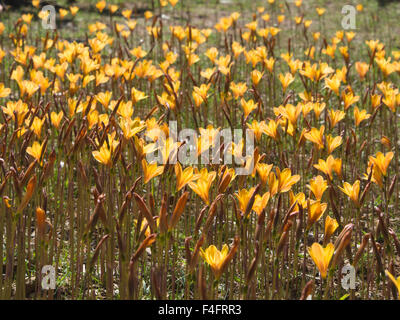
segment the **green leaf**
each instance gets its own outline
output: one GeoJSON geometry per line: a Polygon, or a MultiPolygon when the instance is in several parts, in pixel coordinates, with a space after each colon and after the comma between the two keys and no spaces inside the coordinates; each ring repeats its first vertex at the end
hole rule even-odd
{"type": "Polygon", "coordinates": [[[348,293],[344,295],[338,300],[346,300],[349,296],[351,294],[348,293]]]}

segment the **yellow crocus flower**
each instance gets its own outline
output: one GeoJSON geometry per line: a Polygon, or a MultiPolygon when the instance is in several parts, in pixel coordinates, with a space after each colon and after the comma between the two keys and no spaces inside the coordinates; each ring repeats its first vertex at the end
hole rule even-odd
{"type": "Polygon", "coordinates": [[[228,247],[225,243],[220,252],[214,245],[210,245],[205,251],[203,248],[200,248],[200,254],[204,260],[209,264],[217,280],[220,278],[227,265],[233,258],[236,252],[238,244],[238,241],[235,241],[235,243],[230,251],[228,247]]]}
{"type": "Polygon", "coordinates": [[[333,255],[335,249],[333,244],[329,243],[325,248],[320,245],[320,244],[316,242],[312,244],[312,245],[308,250],[308,251],[310,255],[317,267],[320,272],[322,278],[325,279],[327,275],[328,267],[333,255]]]}
{"type": "Polygon", "coordinates": [[[321,200],[324,193],[328,187],[327,185],[327,181],[320,175],[318,175],[318,176],[310,180],[310,184],[308,185],[307,186],[314,195],[316,199],[317,200],[321,200]]]}
{"type": "Polygon", "coordinates": [[[157,176],[162,174],[164,170],[164,166],[157,166],[157,163],[148,164],[146,160],[144,158],[142,161],[142,166],[144,174],[144,183],[146,184],[153,178],[157,176]]]}
{"type": "Polygon", "coordinates": [[[200,178],[200,174],[194,174],[193,171],[194,171],[192,167],[189,167],[185,168],[182,172],[182,168],[179,163],[175,163],[175,172],[177,179],[177,183],[176,187],[177,191],[181,190],[185,185],[192,181],[194,181],[200,178]]]}
{"type": "Polygon", "coordinates": [[[394,155],[394,153],[393,152],[389,152],[384,155],[381,151],[376,154],[376,158],[371,156],[369,157],[369,161],[374,164],[374,169],[377,168],[383,176],[386,176],[387,174],[387,169],[394,155]]]}

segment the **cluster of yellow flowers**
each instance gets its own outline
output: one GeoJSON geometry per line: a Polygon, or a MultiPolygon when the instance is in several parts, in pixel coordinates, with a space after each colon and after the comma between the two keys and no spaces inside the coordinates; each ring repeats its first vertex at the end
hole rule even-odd
{"type": "MultiPolygon", "coordinates": [[[[396,85],[400,72],[400,51],[387,52],[384,44],[377,40],[365,41],[368,61],[354,61],[356,32],[337,31],[330,41],[321,39],[321,32],[310,32],[313,22],[302,15],[294,17],[295,29],[311,35],[304,50],[283,50],[278,44],[283,30],[288,22],[284,7],[273,0],[268,0],[268,5],[277,7],[280,14],[275,15],[263,7],[258,8],[251,21],[241,22],[239,12],[220,18],[213,28],[200,29],[193,26],[170,25],[167,29],[156,14],[146,11],[143,22],[131,18],[135,11],[108,4],[103,0],[95,4],[100,14],[107,8],[111,16],[121,11],[122,17],[112,25],[97,21],[88,25],[89,37],[86,42],[70,42],[50,33],[35,46],[30,44],[28,35],[33,26],[33,14],[24,14],[19,20],[17,33],[4,34],[5,26],[0,21],[0,35],[9,39],[12,49],[0,48],[0,68],[6,72],[5,59],[13,61],[8,82],[0,82],[0,102],[2,113],[0,128],[3,144],[0,153],[6,171],[12,167],[20,187],[37,171],[43,187],[56,158],[58,163],[63,159],[78,170],[78,166],[96,167],[110,175],[142,176],[143,186],[139,192],[156,194],[153,186],[158,185],[174,194],[179,200],[171,217],[164,221],[161,213],[156,218],[139,195],[134,195],[144,216],[140,229],[146,232],[146,236],[175,228],[182,213],[194,209],[189,203],[190,189],[208,208],[218,202],[221,195],[230,194],[239,222],[269,218],[263,241],[272,240],[271,229],[279,233],[277,255],[289,241],[288,234],[294,224],[301,228],[303,212],[307,212],[307,221],[303,232],[317,232],[316,223],[325,216],[323,243],[315,242],[307,249],[323,279],[336,266],[343,250],[348,245],[353,226],[360,227],[360,214],[345,214],[347,204],[335,190],[341,191],[349,198],[355,211],[360,212],[373,184],[388,202],[393,191],[389,178],[390,165],[395,156],[397,142],[384,135],[378,142],[381,151],[372,152],[378,131],[375,127],[390,123],[396,127],[400,93],[396,85]],[[255,134],[256,146],[251,158],[255,170],[248,176],[237,176],[233,167],[221,164],[203,166],[168,162],[184,145],[170,135],[169,119],[177,120],[180,126],[194,126],[200,135],[196,140],[197,156],[210,152],[222,127],[227,124],[232,128],[249,129],[255,134]],[[145,156],[158,150],[164,163],[148,162],[145,156]],[[135,46],[140,27],[148,34],[141,46],[135,46]],[[15,160],[13,154],[24,149],[31,158],[15,160]],[[341,233],[334,244],[329,241],[339,227],[341,233]],[[279,217],[280,207],[286,205],[287,215],[279,217]],[[282,233],[276,228],[278,218],[282,233]]],[[[200,255],[210,266],[217,281],[240,248],[237,238],[230,250],[225,243],[220,252],[213,243],[206,249],[200,248],[200,255]]],[[[226,146],[233,155],[242,155],[246,145],[243,141],[226,146]]],[[[78,14],[79,6],[59,10],[60,19],[78,14]]],[[[177,5],[178,0],[159,0],[160,8],[177,5]]],[[[0,195],[11,188],[3,188],[10,180],[3,175],[0,182],[0,195]]],[[[8,194],[6,206],[19,205],[18,198],[8,194]]],[[[42,226],[46,213],[38,207],[37,216],[42,226]]],[[[388,270],[388,275],[400,291],[400,277],[396,280],[388,270]]],[[[327,11],[323,8],[315,8],[320,20],[327,11]]],[[[302,1],[296,0],[294,6],[301,11],[302,1]]],[[[33,7],[40,8],[40,1],[32,0],[33,7]]],[[[39,12],[39,19],[47,19],[47,15],[39,12]]],[[[100,191],[99,182],[90,179],[100,191]]],[[[30,198],[26,202],[18,211],[22,211],[30,198]]],[[[246,168],[248,160],[240,165],[246,168]]],[[[121,182],[125,179],[121,176],[116,181],[121,182]]]]}

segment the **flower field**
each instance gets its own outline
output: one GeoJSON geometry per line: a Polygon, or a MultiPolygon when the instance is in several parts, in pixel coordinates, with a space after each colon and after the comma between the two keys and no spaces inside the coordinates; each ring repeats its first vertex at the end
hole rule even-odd
{"type": "Polygon", "coordinates": [[[345,13],[338,2],[293,0],[235,1],[154,0],[136,4],[106,1],[65,3],[54,7],[56,30],[50,24],[52,12],[44,10],[40,0],[32,0],[24,11],[4,6],[0,20],[0,299],[202,299],[321,300],[400,299],[400,200],[399,176],[400,43],[398,22],[400,3],[379,6],[375,1],[358,1],[345,13]],[[45,266],[55,271],[53,275],[42,272],[45,266]],[[349,27],[352,17],[357,26],[349,27]]]}

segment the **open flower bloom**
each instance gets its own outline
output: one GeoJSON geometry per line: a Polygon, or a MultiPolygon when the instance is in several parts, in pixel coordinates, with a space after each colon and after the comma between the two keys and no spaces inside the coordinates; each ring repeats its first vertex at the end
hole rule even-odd
{"type": "Polygon", "coordinates": [[[145,185],[147,183],[153,178],[157,176],[162,174],[164,170],[164,166],[157,166],[157,163],[148,164],[146,160],[144,159],[142,160],[142,164],[144,175],[144,181],[145,185]]]}
{"type": "Polygon", "coordinates": [[[247,86],[246,83],[241,82],[236,84],[237,83],[231,82],[230,85],[230,90],[231,90],[233,94],[235,99],[239,99],[238,98],[243,96],[247,90],[247,86]]]}
{"type": "Polygon", "coordinates": [[[326,218],[325,222],[324,237],[324,243],[327,243],[332,235],[338,227],[339,225],[337,221],[337,220],[332,218],[328,215],[326,218]]]}
{"type": "Polygon", "coordinates": [[[257,194],[256,194],[254,202],[252,209],[256,212],[258,216],[260,215],[267,205],[270,198],[270,194],[268,191],[261,196],[257,194]]]}
{"type": "Polygon", "coordinates": [[[290,208],[296,201],[297,203],[292,210],[294,211],[298,211],[300,209],[299,206],[303,207],[301,208],[306,208],[307,206],[307,202],[305,198],[305,194],[302,192],[298,193],[295,195],[291,189],[289,193],[290,201],[290,208]]]}
{"type": "Polygon", "coordinates": [[[209,264],[217,280],[220,278],[227,264],[231,261],[235,254],[237,249],[238,242],[235,241],[235,243],[229,253],[228,245],[224,244],[220,252],[214,245],[210,245],[205,251],[203,248],[200,248],[200,254],[205,261],[209,264]]]}
{"type": "Polygon", "coordinates": [[[193,181],[189,182],[189,186],[204,202],[208,205],[210,204],[209,195],[209,191],[214,180],[216,176],[216,171],[208,172],[206,168],[203,168],[200,172],[200,178],[195,182],[193,181]]]}
{"type": "Polygon", "coordinates": [[[367,109],[366,111],[365,109],[360,111],[357,106],[356,108],[355,106],[354,111],[355,125],[358,127],[362,121],[369,119],[371,115],[367,113],[367,109]]]}
{"type": "Polygon", "coordinates": [[[310,180],[310,184],[308,185],[307,186],[314,195],[316,199],[317,200],[321,200],[323,194],[328,187],[327,184],[327,182],[322,176],[318,175],[318,176],[310,180]]]}
{"type": "Polygon", "coordinates": [[[333,128],[334,128],[338,122],[339,122],[345,118],[345,112],[341,110],[335,110],[331,109],[328,111],[329,121],[332,129],[333,128]]]}
{"type": "Polygon", "coordinates": [[[107,145],[107,144],[105,141],[99,151],[93,151],[92,153],[94,158],[99,162],[107,166],[110,166],[110,168],[112,164],[111,159],[111,151],[107,145]]]}
{"type": "Polygon", "coordinates": [[[367,63],[363,62],[356,62],[355,65],[356,70],[361,80],[364,80],[365,76],[369,69],[369,65],[367,63]]]}
{"type": "Polygon", "coordinates": [[[400,276],[396,278],[387,270],[386,269],[386,274],[394,284],[396,287],[398,291],[398,298],[400,301],[400,276]]]}
{"type": "Polygon", "coordinates": [[[330,134],[326,136],[326,143],[328,154],[330,154],[337,148],[342,144],[342,138],[341,136],[337,136],[333,138],[330,134]]]}
{"type": "Polygon", "coordinates": [[[294,80],[294,76],[290,73],[286,73],[285,75],[281,74],[279,75],[279,79],[281,83],[283,88],[283,92],[285,93],[287,88],[294,80]]]}
{"type": "Polygon", "coordinates": [[[330,243],[324,248],[318,243],[316,242],[312,244],[312,245],[308,250],[309,253],[320,273],[322,278],[325,279],[327,275],[329,264],[332,258],[334,251],[334,244],[330,243]]]}
{"type": "MultiPolygon", "coordinates": [[[[104,142],[99,151],[93,151],[92,154],[95,159],[99,162],[107,166],[111,167],[112,165],[112,154],[115,150],[117,147],[119,143],[118,141],[114,139],[116,134],[115,130],[112,134],[108,134],[107,137],[108,140],[104,142]]],[[[96,141],[98,143],[97,138],[96,141]]]]}
{"type": "Polygon", "coordinates": [[[268,178],[273,166],[273,164],[257,163],[256,168],[257,172],[260,177],[261,181],[263,185],[266,185],[268,178]]]}
{"type": "Polygon", "coordinates": [[[241,101],[241,105],[243,109],[244,113],[244,118],[246,119],[248,117],[251,112],[257,108],[257,104],[251,99],[247,101],[242,98],[241,101]]]}
{"type": "Polygon", "coordinates": [[[270,173],[268,183],[270,190],[271,196],[272,196],[279,192],[282,193],[288,192],[294,184],[298,182],[300,179],[300,175],[294,175],[292,176],[290,168],[286,168],[281,172],[279,168],[276,168],[276,175],[272,172],[270,173]]]}
{"type": "Polygon", "coordinates": [[[31,147],[27,147],[26,152],[38,161],[40,160],[42,154],[44,143],[44,141],[41,145],[38,141],[34,141],[33,145],[31,147]]]}
{"type": "Polygon", "coordinates": [[[185,185],[192,181],[196,180],[200,178],[200,174],[194,174],[193,171],[193,167],[189,167],[185,168],[182,172],[182,166],[178,163],[176,163],[175,168],[175,172],[177,179],[177,186],[176,184],[177,191],[181,190],[185,185]]]}
{"type": "Polygon", "coordinates": [[[308,140],[312,142],[317,145],[318,149],[323,149],[324,147],[324,141],[323,141],[325,126],[321,126],[319,130],[315,128],[312,128],[311,131],[304,134],[304,137],[308,140]]]}
{"type": "MultiPolygon", "coordinates": [[[[0,83],[0,98],[4,98],[8,97],[11,92],[11,89],[9,88],[5,88],[4,84],[2,83],[0,83]]],[[[1,62],[1,58],[0,60],[1,62]]]]}
{"type": "Polygon", "coordinates": [[[343,187],[344,188],[340,187],[338,188],[344,193],[353,201],[356,206],[359,206],[359,197],[360,185],[360,181],[358,180],[352,185],[347,182],[344,182],[343,187]]]}
{"type": "Polygon", "coordinates": [[[389,152],[384,155],[383,153],[379,152],[376,154],[376,158],[375,158],[371,156],[369,158],[370,162],[374,164],[374,168],[377,168],[383,176],[386,176],[387,174],[387,169],[394,155],[394,153],[393,152],[389,152]]]}
{"type": "Polygon", "coordinates": [[[278,141],[279,137],[278,126],[278,122],[277,122],[274,120],[270,120],[264,129],[264,133],[271,137],[273,140],[278,141]]]}
{"type": "Polygon", "coordinates": [[[315,201],[310,204],[309,209],[308,216],[307,229],[311,227],[314,223],[320,219],[326,210],[327,209],[327,205],[326,203],[322,203],[319,201],[315,201]]]}
{"type": "Polygon", "coordinates": [[[339,176],[341,176],[341,172],[342,160],[340,159],[336,159],[331,155],[329,155],[326,161],[322,159],[318,159],[318,164],[314,164],[314,167],[324,173],[332,180],[333,178],[333,172],[334,172],[339,176]]]}
{"type": "Polygon", "coordinates": [[[248,123],[246,124],[249,129],[253,131],[255,137],[257,142],[259,142],[264,131],[266,126],[265,121],[258,122],[257,120],[253,120],[251,124],[248,123]]]}
{"type": "Polygon", "coordinates": [[[235,195],[237,198],[239,202],[239,206],[240,210],[244,213],[246,210],[248,204],[254,192],[255,188],[256,187],[252,187],[252,188],[248,190],[244,189],[240,190],[237,194],[236,192],[235,195]]]}
{"type": "Polygon", "coordinates": [[[325,82],[326,88],[328,88],[332,90],[338,97],[339,95],[339,90],[341,82],[341,78],[340,80],[337,76],[333,76],[331,79],[327,78],[325,78],[325,82]]]}

